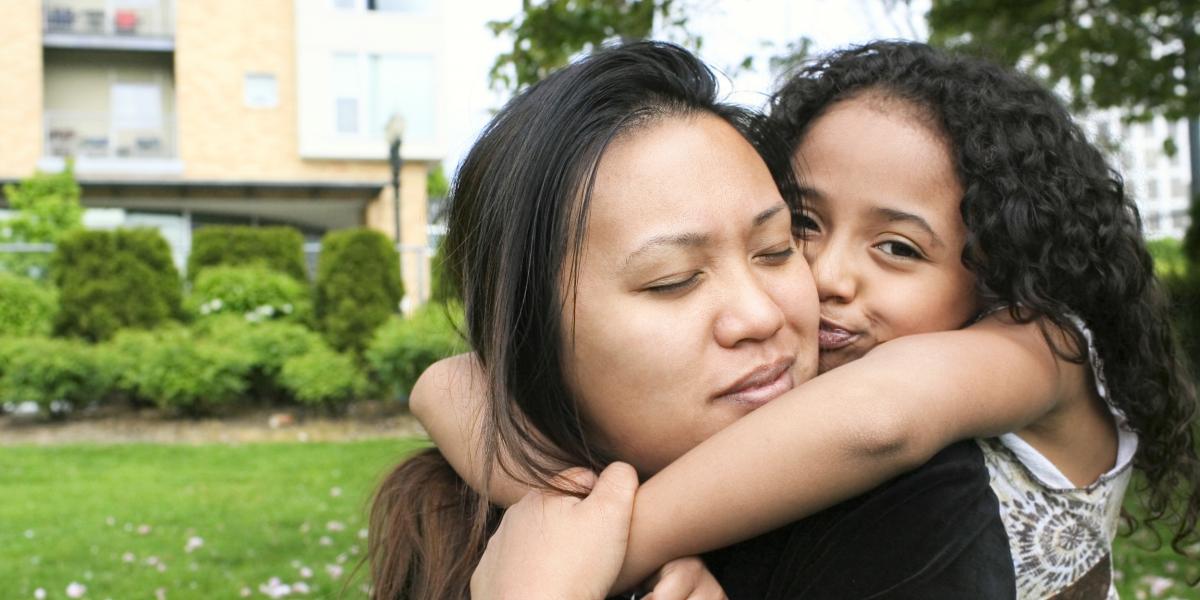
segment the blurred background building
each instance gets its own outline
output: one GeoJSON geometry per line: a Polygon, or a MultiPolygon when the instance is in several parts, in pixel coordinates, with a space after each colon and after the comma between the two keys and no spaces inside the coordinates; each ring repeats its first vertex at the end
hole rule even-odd
{"type": "Polygon", "coordinates": [[[1183,120],[1171,122],[1159,116],[1147,123],[1122,123],[1121,111],[1110,110],[1090,115],[1086,120],[1094,129],[1093,134],[1103,147],[1107,149],[1114,164],[1125,178],[1126,186],[1138,204],[1146,236],[1151,239],[1164,238],[1182,239],[1189,225],[1190,184],[1191,180],[1187,125],[1183,120]],[[1166,153],[1164,145],[1169,138],[1178,148],[1173,154],[1166,153]]]}
{"type": "Polygon", "coordinates": [[[445,35],[445,13],[434,0],[5,0],[6,18],[0,21],[0,51],[6,74],[0,81],[0,125],[5,141],[0,146],[0,179],[13,182],[37,170],[58,171],[71,159],[82,189],[88,227],[152,226],[162,231],[182,266],[194,229],[212,224],[286,224],[297,228],[313,243],[327,230],[365,225],[396,236],[396,219],[385,126],[395,114],[404,118],[400,169],[402,268],[407,289],[422,297],[429,293],[426,175],[445,156],[445,84],[439,73],[451,36],[445,35]]]}

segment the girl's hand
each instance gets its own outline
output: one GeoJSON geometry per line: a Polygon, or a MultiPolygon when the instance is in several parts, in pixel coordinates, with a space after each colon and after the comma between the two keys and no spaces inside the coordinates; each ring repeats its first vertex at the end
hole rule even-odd
{"type": "Polygon", "coordinates": [[[708,570],[702,560],[696,557],[686,557],[671,561],[662,567],[650,581],[653,590],[641,600],[727,600],[725,593],[715,578],[708,570]]]}
{"type": "Polygon", "coordinates": [[[597,477],[592,472],[582,469],[571,469],[559,475],[569,483],[590,492],[585,499],[533,491],[507,510],[498,529],[489,541],[485,552],[471,579],[471,596],[478,600],[534,599],[539,600],[596,600],[605,598],[616,578],[624,558],[634,498],[638,485],[637,473],[630,465],[614,462],[597,477]]]}

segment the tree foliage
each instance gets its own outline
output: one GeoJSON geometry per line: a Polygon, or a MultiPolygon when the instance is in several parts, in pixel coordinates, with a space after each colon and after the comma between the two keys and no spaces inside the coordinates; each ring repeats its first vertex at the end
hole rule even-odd
{"type": "Polygon", "coordinates": [[[661,29],[682,32],[686,43],[698,47],[700,41],[688,34],[684,0],[524,0],[522,12],[508,20],[489,22],[489,26],[495,35],[509,37],[512,42],[511,50],[500,54],[494,63],[489,76],[492,87],[516,91],[540,80],[554,70],[566,64],[574,56],[612,40],[628,41],[648,38],[655,30],[656,18],[660,20],[661,29]]]}
{"type": "Polygon", "coordinates": [[[1125,108],[1132,119],[1144,120],[1159,114],[1171,120],[1196,116],[1200,107],[1200,86],[1196,85],[1200,39],[1196,19],[1200,0],[1027,0],[1019,3],[1005,0],[934,0],[928,16],[932,44],[965,49],[1013,65],[1029,60],[1035,73],[1052,85],[1068,84],[1074,108],[1125,108]]]}
{"type": "MultiPolygon", "coordinates": [[[[38,172],[16,184],[4,185],[4,193],[9,209],[14,212],[13,216],[0,223],[0,243],[56,243],[64,234],[82,228],[83,208],[80,201],[81,189],[74,177],[70,162],[60,173],[38,172]]],[[[44,274],[49,262],[48,255],[35,253],[31,254],[0,254],[0,270],[38,277],[44,274]]]]}

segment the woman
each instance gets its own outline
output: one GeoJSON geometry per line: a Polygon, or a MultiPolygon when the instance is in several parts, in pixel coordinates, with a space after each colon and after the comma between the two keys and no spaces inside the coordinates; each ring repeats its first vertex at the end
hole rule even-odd
{"type": "MultiPolygon", "coordinates": [[[[649,42],[607,50],[570,66],[514,99],[490,124],[460,168],[451,210],[448,263],[461,282],[468,332],[484,376],[474,383],[487,400],[479,426],[483,447],[469,457],[488,475],[498,463],[501,471],[545,489],[581,494],[555,475],[568,466],[585,465],[595,472],[619,458],[647,477],[717,431],[815,374],[817,311],[812,279],[792,240],[790,216],[794,191],[786,150],[764,130],[757,115],[716,102],[713,74],[684,50],[649,42]]],[[[745,597],[787,597],[805,581],[819,594],[864,595],[893,592],[927,596],[954,592],[1011,597],[1011,569],[1000,523],[980,517],[996,513],[978,451],[958,446],[891,486],[713,557],[718,573],[745,597]],[[869,570],[863,558],[886,563],[869,570]]],[[[429,451],[399,466],[382,486],[372,513],[371,559],[377,597],[461,598],[498,515],[464,485],[436,451],[429,451]]],[[[427,396],[444,383],[425,381],[427,396]]]]}

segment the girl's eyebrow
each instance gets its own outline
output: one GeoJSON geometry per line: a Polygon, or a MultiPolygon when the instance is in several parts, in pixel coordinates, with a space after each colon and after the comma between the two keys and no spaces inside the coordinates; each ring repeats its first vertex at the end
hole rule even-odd
{"type": "Polygon", "coordinates": [[[910,223],[925,231],[931,237],[934,244],[940,247],[945,245],[944,243],[927,221],[919,215],[892,208],[876,206],[871,208],[871,212],[875,215],[882,218],[888,222],[905,222],[910,223]]]}

